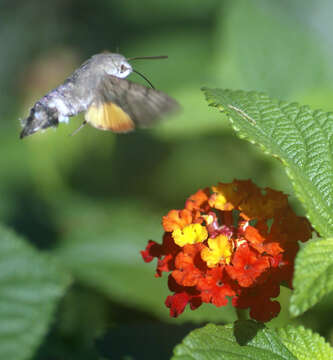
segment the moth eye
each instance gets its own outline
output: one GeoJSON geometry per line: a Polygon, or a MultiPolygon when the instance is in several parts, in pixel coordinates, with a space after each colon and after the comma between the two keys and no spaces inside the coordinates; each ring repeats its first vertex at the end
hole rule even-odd
{"type": "Polygon", "coordinates": [[[120,72],[123,72],[127,70],[127,67],[126,69],[125,65],[122,64],[120,70],[120,72]]]}

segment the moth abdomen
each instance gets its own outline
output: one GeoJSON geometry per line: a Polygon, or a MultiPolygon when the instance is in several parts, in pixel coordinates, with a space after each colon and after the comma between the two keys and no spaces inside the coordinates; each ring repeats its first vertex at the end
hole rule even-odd
{"type": "Polygon", "coordinates": [[[27,136],[31,135],[39,130],[48,128],[49,127],[54,127],[58,126],[59,121],[58,119],[59,115],[57,109],[55,108],[48,107],[38,101],[31,110],[29,115],[22,123],[23,128],[20,134],[21,139],[27,136]]]}

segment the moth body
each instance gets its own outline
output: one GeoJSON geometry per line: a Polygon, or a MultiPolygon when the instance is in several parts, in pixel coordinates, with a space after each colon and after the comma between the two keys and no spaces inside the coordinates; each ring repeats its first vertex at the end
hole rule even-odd
{"type": "Polygon", "coordinates": [[[62,122],[67,123],[72,116],[85,112],[85,122],[101,130],[110,130],[116,132],[125,132],[133,130],[138,125],[145,126],[151,123],[162,114],[178,106],[176,102],[165,94],[156,90],[147,88],[142,85],[130,82],[124,79],[133,71],[132,67],[123,55],[111,53],[101,53],[93,56],[83,64],[59,86],[47,94],[34,104],[30,111],[30,115],[23,121],[23,129],[20,136],[22,138],[49,127],[55,127],[62,122]]]}

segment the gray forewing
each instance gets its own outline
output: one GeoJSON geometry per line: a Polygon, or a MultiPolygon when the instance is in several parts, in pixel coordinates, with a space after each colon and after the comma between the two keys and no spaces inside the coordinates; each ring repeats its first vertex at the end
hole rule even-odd
{"type": "Polygon", "coordinates": [[[179,109],[179,104],[172,98],[166,94],[160,91],[146,87],[140,84],[134,83],[125,79],[121,79],[114,76],[107,75],[101,80],[97,94],[98,97],[96,102],[110,102],[114,103],[123,109],[139,127],[146,127],[153,123],[160,118],[179,109]]]}

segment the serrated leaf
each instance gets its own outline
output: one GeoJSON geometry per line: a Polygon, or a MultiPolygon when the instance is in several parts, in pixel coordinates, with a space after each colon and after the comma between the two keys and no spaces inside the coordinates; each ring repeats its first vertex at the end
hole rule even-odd
{"type": "Polygon", "coordinates": [[[249,359],[260,360],[297,360],[292,354],[281,342],[275,332],[268,329],[262,324],[251,321],[238,321],[236,323],[224,326],[218,326],[211,324],[192,332],[184,339],[182,343],[175,348],[172,360],[223,360],[249,359]]]}
{"type": "Polygon", "coordinates": [[[298,360],[326,360],[333,359],[333,348],[327,343],[323,337],[316,333],[313,333],[310,329],[306,329],[302,326],[296,327],[288,326],[285,328],[279,329],[278,332],[280,338],[286,347],[296,356],[298,360]]]}
{"type": "Polygon", "coordinates": [[[309,107],[275,100],[263,93],[204,88],[205,95],[210,105],[218,108],[221,112],[226,113],[239,136],[253,143],[258,144],[263,151],[281,160],[285,166],[288,175],[291,179],[297,196],[303,202],[310,220],[312,224],[321,235],[327,237],[333,234],[333,159],[332,155],[333,143],[333,114],[318,110],[312,111],[309,107]]]}
{"type": "Polygon", "coordinates": [[[62,273],[50,258],[39,253],[29,245],[12,232],[0,226],[0,346],[0,358],[8,360],[21,360],[30,358],[45,334],[52,319],[53,312],[59,299],[63,294],[69,281],[68,276],[62,273]]]}
{"type": "Polygon", "coordinates": [[[294,289],[290,302],[290,312],[295,316],[299,315],[318,302],[320,299],[333,290],[333,238],[329,239],[322,239],[310,242],[300,250],[296,259],[295,267],[295,271],[293,283],[294,289]]]}

